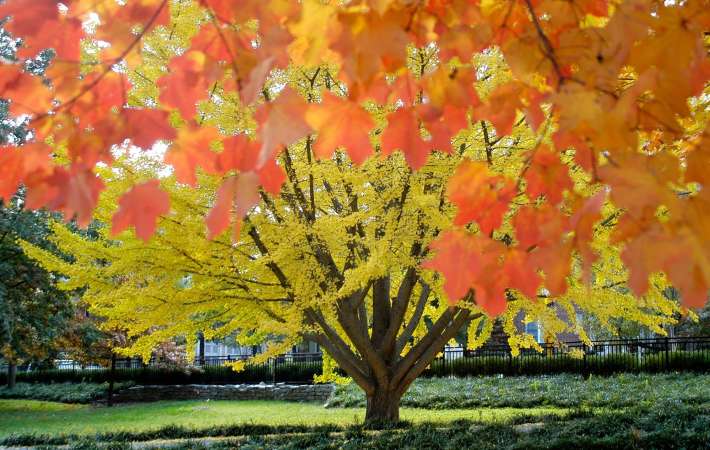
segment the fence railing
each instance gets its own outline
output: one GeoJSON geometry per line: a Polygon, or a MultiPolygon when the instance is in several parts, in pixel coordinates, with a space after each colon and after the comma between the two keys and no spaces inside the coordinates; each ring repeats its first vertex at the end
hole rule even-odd
{"type": "Polygon", "coordinates": [[[566,372],[588,374],[608,374],[620,372],[630,372],[695,371],[710,371],[710,336],[704,337],[683,337],[640,339],[622,339],[599,341],[593,341],[590,346],[581,341],[565,343],[561,345],[543,344],[541,352],[533,349],[523,349],[515,357],[507,345],[487,345],[480,349],[470,350],[459,348],[449,348],[429,366],[423,376],[455,376],[500,374],[509,375],[529,375],[566,372]]]}
{"type": "MultiPolygon", "coordinates": [[[[191,363],[162,360],[153,358],[146,364],[141,358],[116,358],[113,364],[109,361],[102,364],[85,364],[64,360],[55,361],[53,367],[40,367],[24,366],[18,368],[17,380],[29,382],[105,382],[112,379],[117,382],[130,381],[139,384],[224,384],[265,382],[270,383],[312,383],[314,376],[322,373],[322,353],[293,353],[271,358],[265,362],[257,364],[249,361],[247,355],[233,355],[214,357],[197,358],[191,363]],[[237,373],[228,364],[236,361],[245,361],[245,368],[237,373]]],[[[0,366],[0,385],[5,383],[4,370],[0,366]]]]}
{"type": "MultiPolygon", "coordinates": [[[[532,349],[523,349],[515,357],[507,345],[488,345],[476,350],[467,350],[460,348],[448,348],[428,367],[422,376],[468,376],[502,374],[507,375],[531,375],[561,373],[608,374],[624,372],[710,371],[710,336],[643,339],[626,339],[594,341],[589,346],[583,342],[572,342],[560,345],[542,344],[542,353],[532,349]]],[[[17,381],[40,382],[105,382],[112,378],[116,381],[130,381],[141,384],[217,384],[275,382],[298,383],[311,383],[314,376],[322,373],[322,353],[294,353],[280,356],[259,364],[246,361],[244,370],[235,373],[228,363],[247,359],[248,355],[234,355],[198,358],[190,364],[177,365],[173,362],[153,359],[146,364],[139,358],[116,359],[114,371],[109,370],[110,363],[85,365],[69,361],[56,361],[54,367],[47,368],[31,367],[19,367],[17,381]]],[[[0,384],[5,382],[4,369],[0,366],[0,384]]]]}

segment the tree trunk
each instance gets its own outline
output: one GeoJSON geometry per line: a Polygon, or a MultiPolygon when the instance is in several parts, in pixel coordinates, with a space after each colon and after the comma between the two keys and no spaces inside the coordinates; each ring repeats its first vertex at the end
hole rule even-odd
{"type": "Polygon", "coordinates": [[[13,389],[16,385],[17,366],[15,362],[10,362],[8,366],[8,376],[7,374],[8,380],[8,389],[13,389]]]}
{"type": "Polygon", "coordinates": [[[367,404],[365,421],[368,423],[382,424],[387,423],[395,423],[399,422],[399,411],[401,395],[395,392],[377,388],[373,394],[367,396],[367,404]]]}

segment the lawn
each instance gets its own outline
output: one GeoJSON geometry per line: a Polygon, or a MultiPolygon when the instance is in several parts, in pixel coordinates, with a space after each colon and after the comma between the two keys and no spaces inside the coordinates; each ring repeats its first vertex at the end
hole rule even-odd
{"type": "MultiPolygon", "coordinates": [[[[606,408],[626,408],[644,405],[650,407],[660,402],[680,402],[690,404],[710,404],[710,374],[684,373],[672,374],[621,374],[608,377],[595,376],[585,379],[581,376],[568,374],[541,376],[511,377],[423,378],[416,380],[401,400],[403,406],[436,409],[486,408],[507,407],[527,408],[536,407],[553,407],[572,408],[583,407],[606,408]]],[[[364,394],[355,384],[339,386],[328,404],[333,407],[362,407],[365,403],[364,394]]]]}
{"type": "MultiPolygon", "coordinates": [[[[104,432],[151,430],[171,425],[199,428],[221,425],[241,424],[286,425],[348,425],[360,423],[364,417],[364,408],[325,408],[317,404],[274,401],[165,401],[143,404],[118,405],[112,408],[29,400],[0,400],[0,438],[12,434],[25,434],[32,433],[53,435],[62,433],[89,434],[104,432]]],[[[553,414],[562,415],[568,410],[560,408],[547,407],[526,409],[510,408],[487,408],[444,410],[430,410],[414,408],[402,408],[401,419],[415,423],[430,422],[449,422],[460,419],[466,419],[489,423],[508,421],[522,415],[543,416],[553,414]]]]}

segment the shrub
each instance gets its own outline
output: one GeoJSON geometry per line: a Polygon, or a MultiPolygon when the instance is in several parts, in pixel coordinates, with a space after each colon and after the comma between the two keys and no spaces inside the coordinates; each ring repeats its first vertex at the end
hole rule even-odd
{"type": "Polygon", "coordinates": [[[504,353],[472,357],[464,357],[446,360],[440,359],[434,361],[422,375],[426,377],[496,375],[535,375],[565,373],[573,373],[607,375],[625,372],[644,372],[655,373],[667,371],[710,371],[710,352],[672,351],[668,353],[661,351],[657,353],[639,355],[634,353],[590,354],[581,359],[564,354],[547,355],[543,353],[527,353],[514,358],[504,353]]]}
{"type": "MultiPolygon", "coordinates": [[[[571,408],[584,406],[621,408],[642,404],[648,405],[663,401],[674,401],[690,404],[710,402],[710,375],[700,374],[622,374],[609,377],[593,377],[586,379],[579,375],[562,374],[550,376],[441,378],[417,379],[403,396],[401,404],[405,406],[433,409],[446,409],[484,407],[521,407],[554,406],[571,408]]],[[[333,396],[329,401],[328,407],[365,407],[365,399],[362,392],[356,385],[336,386],[333,396]]]]}
{"type": "MultiPolygon", "coordinates": [[[[227,384],[268,382],[272,381],[281,382],[298,382],[307,383],[312,382],[314,376],[322,372],[320,362],[306,363],[281,362],[275,365],[263,365],[247,366],[242,372],[236,372],[229,367],[221,366],[209,366],[202,368],[174,368],[149,366],[136,368],[117,368],[114,373],[114,380],[118,382],[129,382],[146,385],[155,384],[159,385],[182,384],[227,384]]],[[[51,369],[17,373],[17,381],[31,383],[104,383],[108,381],[111,375],[108,369],[82,369],[70,370],[51,369]]]]}
{"type": "MultiPolygon", "coordinates": [[[[565,354],[546,355],[542,353],[527,353],[518,357],[511,357],[502,352],[491,355],[434,361],[421,377],[473,376],[502,374],[518,376],[569,373],[592,375],[609,375],[626,372],[637,373],[645,372],[654,373],[669,371],[692,371],[701,372],[710,370],[710,352],[670,351],[660,353],[639,355],[632,353],[606,354],[591,354],[581,358],[574,358],[565,354]]],[[[225,384],[271,382],[292,382],[311,383],[315,376],[322,373],[322,362],[295,362],[283,361],[276,364],[247,365],[242,372],[235,372],[230,367],[210,366],[202,368],[155,367],[121,368],[115,370],[114,380],[142,384],[225,384]]],[[[109,369],[62,370],[50,369],[17,373],[18,381],[33,383],[52,383],[74,382],[103,383],[109,380],[109,369]]],[[[0,376],[0,383],[4,383],[4,377],[0,376]]]]}
{"type": "MultiPolygon", "coordinates": [[[[64,403],[87,403],[106,398],[108,387],[108,383],[99,384],[82,382],[83,383],[61,383],[41,384],[19,383],[12,389],[5,387],[0,387],[0,398],[29,399],[63,402],[64,403]]],[[[113,387],[116,391],[127,388],[134,383],[125,382],[123,383],[118,383],[113,387]]]]}

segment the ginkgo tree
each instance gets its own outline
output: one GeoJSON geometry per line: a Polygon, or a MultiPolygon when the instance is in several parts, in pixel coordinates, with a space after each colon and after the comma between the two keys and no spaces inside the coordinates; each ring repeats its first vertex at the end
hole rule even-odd
{"type": "MultiPolygon", "coordinates": [[[[235,193],[247,191],[244,174],[220,176],[201,171],[186,183],[181,172],[166,173],[166,165],[124,146],[115,165],[101,170],[101,180],[107,187],[100,197],[95,216],[105,224],[99,240],[89,240],[56,223],[54,243],[74,259],[71,264],[27,243],[24,251],[67,278],[64,289],[86,288],[83,298],[110,328],[125,329],[134,342],[123,351],[149,356],[156,345],[178,336],[192,340],[201,332],[207,338],[234,336],[242,343],[269,343],[267,351],[253,358],[258,362],[286,351],[302,339],[314,340],[367,393],[367,421],[397,421],[400,397],[455,335],[468,326],[470,348],[480,345],[489,337],[495,315],[501,317],[513,350],[539,345],[515,326],[520,317],[541,322],[550,336],[572,331],[587,339],[576,319],[579,311],[589,312],[610,328],[614,318],[631,319],[660,333],[681,308],[661,294],[669,283],[659,276],[651,293],[639,299],[622,289],[627,278],[616,249],[608,243],[619,210],[604,201],[604,191],[575,164],[571,153],[563,158],[541,149],[552,177],[562,178],[569,191],[550,192],[545,202],[528,192],[543,189],[548,176],[531,170],[518,187],[510,177],[526,162],[529,149],[540,145],[541,138],[520,120],[509,138],[497,137],[484,121],[455,137],[455,151],[428,153],[417,171],[411,169],[402,151],[356,163],[340,150],[318,159],[316,141],[310,138],[282,149],[276,168],[286,178],[277,191],[253,190],[254,199],[239,198],[257,206],[246,210],[234,203],[235,193]],[[543,277],[517,247],[535,245],[537,237],[525,212],[546,203],[562,209],[581,201],[594,213],[592,220],[571,214],[545,225],[558,228],[558,240],[547,244],[556,251],[568,245],[576,250],[576,260],[566,268],[552,267],[551,259],[540,258],[549,289],[541,289],[543,277]],[[481,281],[473,290],[433,270],[442,264],[455,264],[455,269],[481,281]],[[517,215],[495,205],[500,194],[513,198],[517,215]],[[138,209],[158,218],[156,222],[131,219],[138,209]],[[592,243],[602,256],[593,267],[584,265],[593,251],[592,243]],[[490,253],[486,259],[477,256],[478,246],[500,247],[490,253]],[[477,222],[464,231],[455,226],[473,219],[477,222]],[[431,244],[443,234],[451,238],[431,244]],[[123,231],[133,222],[136,231],[123,231]],[[585,236],[584,245],[574,236],[585,236]]],[[[335,98],[327,67],[293,71],[278,80],[305,98],[335,98]]],[[[236,136],[215,151],[217,164],[227,166],[245,155],[257,156],[258,151],[245,136],[236,136]]],[[[507,79],[497,53],[478,57],[490,73],[477,87],[482,94],[507,79]]],[[[392,113],[373,104],[364,120],[383,126],[392,113]]],[[[210,121],[228,126],[232,111],[226,108],[211,112],[210,121]]],[[[431,63],[413,53],[411,69],[423,73],[431,63]]]]}

